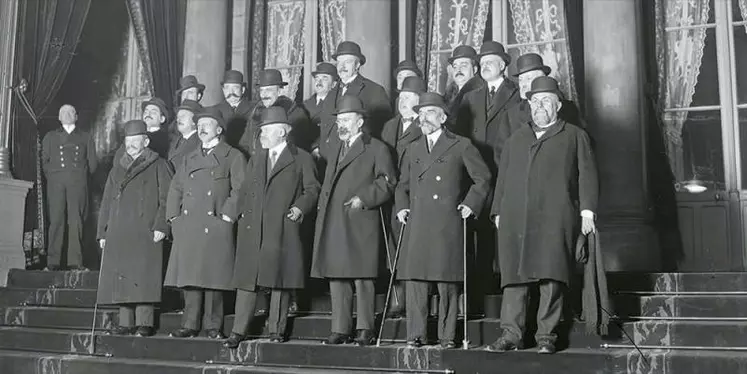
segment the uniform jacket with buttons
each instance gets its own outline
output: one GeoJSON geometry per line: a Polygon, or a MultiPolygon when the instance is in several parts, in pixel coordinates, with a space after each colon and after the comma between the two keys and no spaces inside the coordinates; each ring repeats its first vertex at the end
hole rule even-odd
{"type": "Polygon", "coordinates": [[[165,286],[185,287],[190,286],[212,289],[233,289],[231,281],[235,249],[234,224],[221,219],[221,215],[227,215],[234,223],[238,215],[238,205],[239,189],[244,178],[246,161],[242,153],[224,142],[219,142],[206,156],[201,147],[187,155],[179,165],[170,186],[166,208],[166,217],[170,220],[174,239],[165,280],[165,286]]]}
{"type": "Polygon", "coordinates": [[[77,127],[69,134],[61,127],[58,129],[48,132],[43,139],[42,146],[42,167],[46,176],[50,177],[62,172],[94,173],[97,167],[98,163],[93,137],[88,133],[80,129],[77,127]]]}
{"type": "Polygon", "coordinates": [[[400,279],[405,279],[450,282],[457,282],[463,280],[463,247],[464,233],[461,216],[456,206],[463,203],[477,213],[481,210],[490,191],[490,171],[476,148],[469,139],[454,134],[444,129],[430,152],[428,153],[426,136],[422,136],[410,145],[405,155],[400,182],[397,187],[395,196],[396,213],[403,209],[410,209],[410,216],[407,226],[397,274],[400,279]]]}

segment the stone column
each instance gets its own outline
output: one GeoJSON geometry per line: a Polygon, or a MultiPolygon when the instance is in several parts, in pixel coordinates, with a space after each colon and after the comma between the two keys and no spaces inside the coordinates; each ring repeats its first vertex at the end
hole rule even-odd
{"type": "Polygon", "coordinates": [[[659,269],[661,260],[650,219],[649,199],[647,189],[645,144],[646,109],[644,91],[644,81],[642,5],[642,0],[583,0],[585,87],[586,114],[590,134],[594,140],[600,178],[600,205],[597,213],[607,271],[655,271],[659,269]]]}
{"type": "Polygon", "coordinates": [[[11,177],[9,148],[10,150],[10,128],[12,121],[11,101],[13,93],[11,88],[14,84],[13,79],[17,25],[18,11],[19,5],[17,0],[5,0],[0,5],[0,114],[0,177],[11,177]]]}
{"type": "Polygon", "coordinates": [[[188,0],[187,6],[185,40],[184,51],[183,75],[195,75],[206,87],[202,101],[202,106],[209,106],[217,104],[223,99],[220,82],[226,69],[227,36],[228,8],[229,1],[199,0],[188,0]]]}
{"type": "Polygon", "coordinates": [[[383,86],[386,92],[390,92],[389,88],[392,80],[391,60],[393,51],[390,24],[397,21],[391,19],[393,3],[389,0],[347,0],[346,4],[345,33],[346,40],[354,41],[360,45],[363,53],[367,59],[367,63],[362,67],[361,72],[364,76],[383,86]]]}

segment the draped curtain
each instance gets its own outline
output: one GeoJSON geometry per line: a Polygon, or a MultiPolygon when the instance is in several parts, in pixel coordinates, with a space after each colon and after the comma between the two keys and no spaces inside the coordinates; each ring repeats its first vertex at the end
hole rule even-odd
{"type": "Polygon", "coordinates": [[[415,47],[414,45],[415,63],[421,71],[427,71],[428,61],[428,47],[430,44],[429,33],[430,27],[430,0],[417,0],[415,18],[415,47]]]}
{"type": "Polygon", "coordinates": [[[266,23],[265,20],[266,18],[265,13],[267,6],[267,0],[254,0],[250,2],[252,7],[250,15],[251,19],[251,30],[249,46],[251,53],[248,54],[249,62],[247,65],[251,68],[251,77],[247,91],[253,90],[250,96],[258,98],[258,91],[252,82],[257,82],[259,73],[264,67],[266,23]]]}
{"type": "Polygon", "coordinates": [[[265,61],[265,67],[278,69],[281,73],[284,80],[289,84],[281,89],[281,94],[294,100],[298,91],[303,70],[305,51],[306,29],[305,0],[269,0],[267,6],[267,37],[265,61]]]}
{"type": "Polygon", "coordinates": [[[331,57],[335,52],[338,44],[342,41],[346,40],[345,33],[345,26],[346,6],[347,0],[319,0],[319,14],[322,42],[322,55],[324,61],[332,61],[331,57]]]}
{"type": "MultiPolygon", "coordinates": [[[[741,15],[743,21],[747,21],[747,0],[739,0],[739,7],[741,15]]],[[[743,27],[745,27],[745,32],[747,32],[747,24],[743,27]]]]}
{"type": "Polygon", "coordinates": [[[429,91],[444,93],[448,84],[451,83],[450,65],[447,61],[455,47],[465,44],[479,49],[483,41],[490,4],[489,0],[435,0],[430,4],[434,6],[432,10],[430,44],[426,77],[429,91]]]}
{"type": "Polygon", "coordinates": [[[707,23],[709,17],[710,7],[709,1],[695,0],[656,0],[655,6],[656,28],[656,43],[659,90],[658,97],[659,113],[662,123],[667,153],[673,173],[677,181],[683,181],[685,174],[685,170],[682,139],[682,128],[688,117],[688,111],[664,111],[670,108],[686,108],[690,106],[698,80],[705,44],[706,28],[689,28],[666,32],[666,28],[700,25],[707,23]]]}
{"type": "MultiPolygon", "coordinates": [[[[16,64],[16,82],[23,78],[28,81],[28,90],[25,95],[36,118],[42,118],[63,82],[75,52],[92,0],[25,0],[20,3],[20,11],[18,57],[16,64]]],[[[17,178],[36,182],[27,200],[26,207],[24,246],[25,251],[44,248],[45,228],[44,202],[40,160],[41,142],[38,124],[18,107],[13,125],[12,162],[13,173],[17,178]]]]}

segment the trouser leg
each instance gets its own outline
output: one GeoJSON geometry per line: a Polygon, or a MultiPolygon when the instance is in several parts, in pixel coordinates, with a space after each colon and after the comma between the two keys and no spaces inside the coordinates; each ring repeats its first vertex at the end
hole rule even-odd
{"type": "Polygon", "coordinates": [[[375,326],[375,296],[374,281],[370,279],[358,279],[354,281],[356,292],[356,308],[357,312],[356,329],[361,330],[373,330],[375,326]]]}
{"type": "Polygon", "coordinates": [[[537,341],[544,340],[548,340],[554,343],[558,335],[554,332],[560,321],[563,311],[563,305],[564,301],[563,294],[563,283],[555,281],[546,280],[539,283],[540,298],[537,316],[537,332],[535,336],[537,341]]]}
{"type": "Polygon", "coordinates": [[[224,316],[223,291],[217,290],[204,290],[204,302],[203,306],[204,310],[203,319],[203,325],[205,330],[213,330],[211,329],[221,330],[224,316]]]}
{"type": "Polygon", "coordinates": [[[352,330],[352,309],[353,287],[351,280],[330,279],[329,283],[331,299],[332,315],[332,332],[342,334],[351,334],[352,330]]]}
{"type": "Polygon", "coordinates": [[[234,324],[233,325],[232,332],[243,336],[247,334],[249,326],[254,316],[256,309],[256,304],[258,295],[256,291],[249,291],[238,289],[236,295],[234,324]]]}
{"type": "Polygon", "coordinates": [[[455,337],[456,326],[458,310],[458,302],[459,284],[457,283],[438,282],[437,285],[439,296],[438,336],[440,341],[453,341],[455,337]]]}
{"type": "Polygon", "coordinates": [[[285,335],[286,331],[288,310],[290,304],[291,292],[287,290],[278,289],[274,289],[271,291],[268,321],[268,329],[270,334],[276,334],[285,335]]]}
{"type": "Polygon", "coordinates": [[[129,328],[135,326],[135,309],[133,305],[123,304],[119,306],[119,326],[129,328]]]}
{"type": "Polygon", "coordinates": [[[154,327],[154,305],[150,304],[138,304],[135,308],[135,322],[137,326],[141,326],[154,327]]]}
{"type": "Polygon", "coordinates": [[[406,319],[407,323],[407,339],[410,340],[420,339],[423,343],[427,342],[427,321],[429,302],[429,282],[411,280],[406,282],[406,286],[408,297],[406,300],[407,315],[406,319]]]}
{"type": "Polygon", "coordinates": [[[47,252],[47,266],[62,266],[61,257],[67,224],[67,220],[66,207],[67,203],[64,183],[63,184],[56,180],[61,177],[49,177],[47,187],[47,200],[49,219],[48,241],[47,252]]]}
{"type": "Polygon", "coordinates": [[[501,309],[501,327],[503,330],[503,334],[516,343],[523,341],[526,325],[527,303],[529,289],[529,285],[516,285],[514,286],[508,286],[504,288],[501,309]]]}
{"type": "Polygon", "coordinates": [[[182,327],[190,329],[200,331],[200,318],[202,310],[204,296],[202,290],[198,289],[185,289],[183,292],[185,303],[182,319],[182,327]]]}
{"type": "Polygon", "coordinates": [[[83,257],[82,253],[83,243],[83,230],[86,217],[88,197],[88,191],[87,180],[71,180],[68,188],[66,188],[68,230],[67,253],[67,267],[78,267],[83,265],[83,257]]]}

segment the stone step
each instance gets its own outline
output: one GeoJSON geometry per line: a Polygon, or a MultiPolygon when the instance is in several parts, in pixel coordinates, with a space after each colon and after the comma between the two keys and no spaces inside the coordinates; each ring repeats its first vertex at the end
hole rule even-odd
{"type": "MultiPolygon", "coordinates": [[[[637,321],[623,324],[626,333],[638,345],[664,347],[712,347],[716,348],[731,347],[747,347],[747,322],[738,321],[637,321]]],[[[631,344],[628,338],[623,338],[624,344],[631,344]]]]}
{"type": "Polygon", "coordinates": [[[98,284],[98,271],[53,271],[31,270],[11,269],[8,275],[7,287],[40,288],[65,288],[76,289],[80,288],[87,289],[96,289],[98,284]]]}
{"type": "Polygon", "coordinates": [[[716,292],[747,291],[747,273],[640,273],[616,272],[608,274],[608,284],[610,291],[636,291],[659,292],[716,292]]]}
{"type": "Polygon", "coordinates": [[[0,288],[0,307],[4,307],[24,305],[51,305],[65,307],[93,307],[96,299],[96,290],[86,289],[66,289],[44,288],[0,288]]]}
{"type": "Polygon", "coordinates": [[[650,296],[630,295],[618,295],[613,299],[616,307],[616,313],[624,318],[630,316],[637,316],[661,318],[742,318],[747,317],[747,295],[654,295],[650,296]]]}

